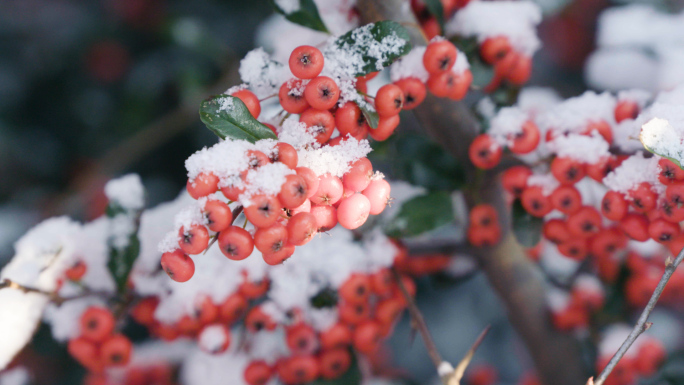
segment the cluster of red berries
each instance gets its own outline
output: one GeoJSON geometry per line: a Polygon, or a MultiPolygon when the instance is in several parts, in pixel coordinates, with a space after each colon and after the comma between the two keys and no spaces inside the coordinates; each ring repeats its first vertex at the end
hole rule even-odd
{"type": "MultiPolygon", "coordinates": [[[[485,133],[478,136],[474,139],[469,148],[469,157],[472,163],[477,167],[483,169],[490,169],[498,165],[502,157],[504,148],[490,135],[485,133]]],[[[522,125],[520,132],[510,135],[506,139],[509,149],[512,153],[521,155],[529,153],[535,150],[538,146],[540,142],[540,132],[538,127],[533,121],[529,120],[522,125]]]]}
{"type": "MultiPolygon", "coordinates": [[[[666,352],[662,343],[655,338],[645,335],[640,337],[634,353],[625,355],[618,363],[604,383],[607,385],[631,385],[636,383],[639,377],[649,377],[654,375],[660,366],[665,360],[666,356],[666,352]]],[[[599,357],[596,363],[597,374],[605,367],[613,356],[614,352],[608,354],[604,354],[599,357]]]]}
{"type": "Polygon", "coordinates": [[[174,324],[158,322],[154,316],[155,311],[159,303],[159,299],[155,297],[146,297],[133,306],[130,313],[133,319],[140,324],[146,326],[152,334],[165,341],[172,341],[180,337],[185,337],[199,340],[201,348],[209,353],[215,354],[223,352],[229,348],[231,339],[230,326],[242,319],[250,305],[250,301],[256,300],[264,296],[269,288],[269,282],[266,278],[259,280],[250,280],[245,271],[242,281],[235,292],[231,293],[222,303],[214,303],[206,294],[197,298],[194,304],[194,310],[193,314],[184,315],[174,324]],[[210,328],[213,329],[214,335],[222,334],[219,339],[221,343],[213,346],[203,346],[202,333],[210,328]]]}
{"type": "Polygon", "coordinates": [[[569,293],[568,301],[563,308],[552,310],[552,321],[555,328],[562,331],[568,331],[586,328],[589,324],[591,315],[603,307],[605,300],[605,296],[597,280],[597,285],[588,287],[576,283],[572,288],[569,293]]]}
{"type": "MultiPolygon", "coordinates": [[[[328,174],[318,176],[308,167],[297,167],[297,152],[288,143],[278,142],[277,146],[277,158],[271,159],[260,151],[249,151],[251,169],[256,169],[272,161],[284,163],[296,173],[287,176],[278,195],[256,195],[249,198],[252,204],[244,209],[245,217],[257,228],[253,234],[241,227],[233,225],[233,213],[225,202],[215,199],[207,200],[203,210],[207,225],[196,224],[189,228],[181,228],[179,234],[179,249],[163,254],[161,262],[162,266],[172,279],[181,282],[189,280],[194,275],[194,263],[188,254],[196,255],[205,251],[209,245],[210,231],[215,232],[221,252],[229,259],[241,260],[250,256],[255,248],[261,252],[266,263],[273,265],[281,263],[292,255],[296,246],[307,244],[320,231],[327,231],[339,224],[348,229],[356,229],[364,223],[370,214],[376,215],[382,212],[389,201],[390,185],[383,179],[375,177],[371,163],[367,158],[362,158],[353,163],[349,171],[341,178],[328,174]]],[[[188,181],[187,190],[193,198],[199,199],[217,191],[219,180],[213,174],[203,173],[192,181],[188,181]]],[[[228,186],[220,189],[229,201],[236,201],[244,189],[228,186]]]]}
{"type": "Polygon", "coordinates": [[[484,62],[493,66],[494,70],[494,75],[491,81],[484,89],[485,92],[492,92],[498,88],[504,80],[515,86],[520,86],[526,83],[529,79],[531,75],[532,65],[532,58],[516,51],[515,52],[507,36],[497,36],[488,38],[481,43],[480,50],[480,55],[484,62]]]}
{"type": "MultiPolygon", "coordinates": [[[[384,338],[390,335],[395,322],[408,304],[390,270],[386,268],[371,274],[354,273],[339,287],[334,295],[337,299],[338,321],[326,330],[318,332],[303,320],[302,315],[296,309],[288,313],[290,320],[286,325],[280,325],[260,306],[252,307],[244,320],[247,331],[274,330],[279,327],[284,327],[286,344],[291,352],[290,356],[280,357],[273,366],[261,360],[251,362],[245,370],[245,381],[251,385],[260,385],[266,383],[275,374],[286,384],[298,384],[311,382],[318,378],[331,379],[339,377],[349,369],[352,360],[350,348],[365,355],[372,355],[377,352],[384,338]]],[[[412,279],[404,275],[400,282],[411,296],[415,295],[415,285],[412,279]]]]}
{"type": "Polygon", "coordinates": [[[496,244],[500,240],[501,230],[496,209],[492,205],[486,204],[480,204],[475,206],[470,210],[469,217],[469,224],[467,232],[467,237],[470,244],[477,247],[491,246],[496,244]]]}
{"type": "MultiPolygon", "coordinates": [[[[641,308],[647,304],[658,283],[664,272],[666,264],[666,257],[665,253],[661,253],[653,255],[648,258],[634,251],[630,251],[626,258],[626,265],[629,270],[630,274],[625,284],[625,297],[628,303],[634,307],[641,308]]],[[[658,302],[679,308],[680,306],[682,293],[684,293],[684,272],[677,269],[668,282],[658,302]]]]}
{"type": "Polygon", "coordinates": [[[79,320],[80,333],[79,337],[72,339],[68,342],[68,353],[91,372],[100,373],[109,367],[124,366],[129,362],[133,347],[131,341],[122,334],[115,333],[116,321],[112,313],[106,308],[93,306],[87,309],[81,316],[79,320]]]}

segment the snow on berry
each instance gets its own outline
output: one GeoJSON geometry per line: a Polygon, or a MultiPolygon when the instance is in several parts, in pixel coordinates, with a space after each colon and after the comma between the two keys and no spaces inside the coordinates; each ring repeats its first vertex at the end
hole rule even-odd
{"type": "Polygon", "coordinates": [[[543,133],[550,130],[558,134],[562,134],[570,132],[577,133],[582,133],[589,122],[602,120],[610,124],[614,124],[613,109],[615,105],[615,98],[609,93],[597,94],[591,91],[587,91],[581,95],[568,99],[554,106],[547,111],[540,114],[537,118],[537,122],[543,133]]]}
{"type": "Polygon", "coordinates": [[[536,27],[541,21],[542,16],[540,7],[531,1],[502,1],[492,2],[470,1],[468,5],[458,11],[445,27],[447,34],[458,34],[464,36],[475,36],[480,43],[491,37],[506,36],[515,50],[520,52],[529,57],[540,48],[541,43],[536,33],[536,27]]]}
{"type": "Polygon", "coordinates": [[[610,155],[609,149],[609,145],[602,136],[595,132],[590,135],[578,135],[572,134],[565,136],[559,136],[547,144],[547,147],[559,157],[568,158],[589,164],[596,163],[601,159],[610,155]]]}
{"type": "Polygon", "coordinates": [[[625,194],[643,182],[648,182],[657,189],[662,189],[662,185],[657,183],[658,157],[644,158],[643,152],[639,152],[623,161],[621,165],[609,174],[603,179],[603,183],[611,190],[621,192],[625,194]]]}
{"type": "MultiPolygon", "coordinates": [[[[393,83],[401,79],[412,77],[414,77],[420,80],[424,83],[428,80],[429,74],[425,69],[423,62],[423,58],[426,48],[425,46],[416,46],[408,54],[402,57],[390,66],[390,78],[393,83]]],[[[459,57],[461,56],[459,52],[459,57]]]]}
{"type": "Polygon", "coordinates": [[[129,174],[127,175],[110,181],[104,186],[105,194],[110,202],[115,204],[124,209],[130,211],[143,209],[144,205],[144,189],[140,177],[136,174],[129,174]]]}

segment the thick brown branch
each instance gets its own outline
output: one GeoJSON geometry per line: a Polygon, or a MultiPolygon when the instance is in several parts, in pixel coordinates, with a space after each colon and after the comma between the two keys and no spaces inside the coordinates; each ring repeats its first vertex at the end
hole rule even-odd
{"type": "MultiPolygon", "coordinates": [[[[488,173],[477,190],[468,195],[467,202],[470,207],[478,203],[489,203],[498,208],[502,231],[502,241],[496,246],[485,249],[479,249],[474,252],[481,262],[482,267],[494,289],[505,304],[511,322],[527,347],[534,361],[542,383],[548,385],[574,385],[586,382],[585,371],[581,362],[579,348],[572,336],[561,334],[552,327],[541,278],[539,272],[527,258],[523,250],[509,231],[510,223],[508,208],[503,200],[503,191],[497,179],[488,173]]],[[[478,122],[465,104],[429,95],[421,106],[415,109],[416,116],[427,133],[450,152],[464,166],[471,185],[475,182],[475,172],[468,158],[468,147],[472,140],[479,132],[478,122]]],[[[416,23],[404,0],[359,0],[357,4],[361,14],[362,23],[390,19],[405,23],[416,23]]],[[[414,43],[422,43],[419,34],[410,31],[414,43]]]]}
{"type": "Polygon", "coordinates": [[[684,259],[684,250],[682,248],[674,262],[669,257],[666,263],[666,268],[658,284],[645,308],[642,312],[637,322],[632,331],[606,366],[594,382],[595,385],[602,385],[615,367],[638,337],[652,325],[647,320],[650,315],[661,295],[667,283],[675,271],[677,267],[684,259]]]}

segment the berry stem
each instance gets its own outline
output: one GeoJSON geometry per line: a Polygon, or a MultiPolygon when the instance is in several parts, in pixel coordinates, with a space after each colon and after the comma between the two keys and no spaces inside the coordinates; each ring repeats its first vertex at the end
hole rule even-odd
{"type": "Polygon", "coordinates": [[[358,90],[357,89],[357,93],[365,97],[369,97],[370,98],[375,99],[375,97],[368,94],[362,91],[358,90]]]}
{"type": "Polygon", "coordinates": [[[594,381],[594,385],[602,385],[606,380],[608,376],[612,371],[638,337],[650,327],[653,323],[647,322],[650,315],[661,295],[667,283],[675,271],[677,267],[684,259],[684,248],[679,253],[673,262],[670,256],[666,261],[666,268],[658,284],[632,331],[600,374],[594,381]]]}

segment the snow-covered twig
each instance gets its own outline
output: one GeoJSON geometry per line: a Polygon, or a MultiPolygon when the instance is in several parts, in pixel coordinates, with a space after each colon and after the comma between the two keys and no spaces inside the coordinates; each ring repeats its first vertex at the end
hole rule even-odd
{"type": "Polygon", "coordinates": [[[638,337],[650,327],[651,323],[646,321],[650,315],[662,293],[667,283],[675,271],[677,267],[684,259],[684,248],[673,262],[670,256],[666,261],[666,268],[658,284],[645,308],[642,312],[636,324],[627,338],[600,374],[594,381],[594,385],[602,385],[615,367],[638,337]]]}

